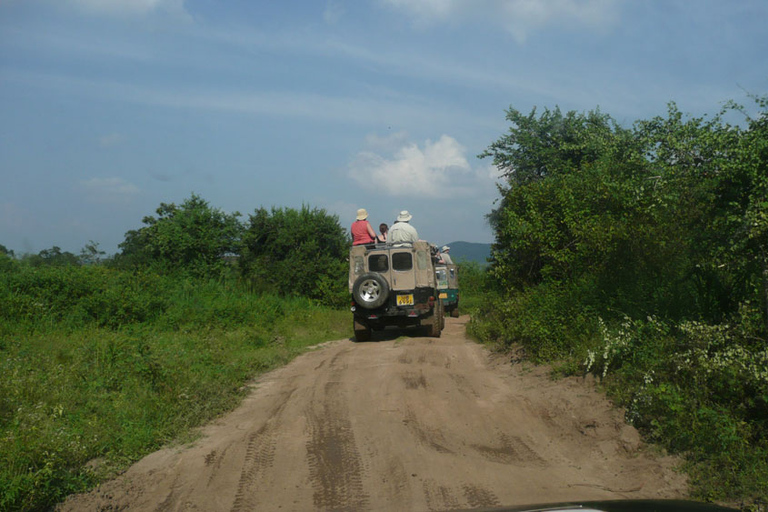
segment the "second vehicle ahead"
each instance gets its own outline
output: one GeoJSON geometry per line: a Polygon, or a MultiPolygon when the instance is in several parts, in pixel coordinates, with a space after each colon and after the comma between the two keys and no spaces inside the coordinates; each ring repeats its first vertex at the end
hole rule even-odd
{"type": "Polygon", "coordinates": [[[452,317],[459,317],[459,295],[458,272],[458,267],[453,264],[437,264],[436,269],[437,284],[439,292],[439,295],[445,314],[449,314],[452,317]]]}

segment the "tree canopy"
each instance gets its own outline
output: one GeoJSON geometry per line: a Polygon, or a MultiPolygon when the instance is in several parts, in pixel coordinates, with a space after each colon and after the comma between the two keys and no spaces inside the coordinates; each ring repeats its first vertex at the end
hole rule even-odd
{"type": "Polygon", "coordinates": [[[172,203],[162,203],[156,210],[157,216],[146,216],[142,221],[145,226],[136,230],[127,231],[124,242],[118,245],[122,250],[117,259],[119,264],[127,265],[150,266],[166,272],[183,271],[199,276],[213,276],[222,274],[227,268],[226,256],[236,254],[239,249],[242,227],[238,219],[239,212],[228,214],[211,206],[198,195],[194,194],[179,205],[172,203]]]}
{"type": "Polygon", "coordinates": [[[678,318],[699,316],[716,322],[737,311],[740,303],[761,304],[765,312],[766,230],[766,149],[765,115],[749,120],[745,129],[723,123],[724,110],[711,119],[697,118],[686,119],[672,103],[667,116],[639,122],[631,129],[620,128],[611,117],[598,111],[583,114],[546,110],[537,118],[535,109],[527,117],[511,108],[506,118],[513,123],[508,133],[492,144],[480,157],[491,157],[506,178],[499,207],[488,216],[495,231],[492,272],[504,288],[513,289],[545,283],[582,283],[588,303],[598,306],[606,315],[609,309],[635,315],[664,312],[678,318]]]}
{"type": "Polygon", "coordinates": [[[302,295],[338,304],[344,300],[348,294],[345,284],[348,270],[346,261],[351,241],[347,232],[340,224],[337,216],[328,214],[325,210],[304,206],[299,210],[288,208],[257,209],[250,217],[244,231],[240,266],[243,276],[250,279],[260,287],[289,295],[302,295]]]}
{"type": "MultiPolygon", "coordinates": [[[[120,246],[122,252],[116,256],[112,265],[133,268],[150,268],[161,273],[180,273],[209,278],[236,277],[256,291],[312,298],[327,304],[339,305],[346,300],[347,259],[350,242],[347,232],[339,223],[338,217],[323,210],[305,205],[300,209],[286,208],[257,208],[244,224],[239,219],[240,213],[228,214],[212,207],[198,195],[194,194],[180,205],[161,203],[156,215],[143,218],[144,227],[127,232],[120,246]]],[[[83,249],[82,257],[89,261],[100,259],[97,244],[92,243],[83,249]]]]}

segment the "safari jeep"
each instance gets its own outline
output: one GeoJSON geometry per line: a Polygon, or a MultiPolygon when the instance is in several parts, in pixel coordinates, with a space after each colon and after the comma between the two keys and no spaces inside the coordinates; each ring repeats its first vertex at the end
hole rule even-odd
{"type": "Polygon", "coordinates": [[[430,337],[440,337],[444,324],[443,309],[439,299],[435,269],[435,250],[429,243],[421,241],[412,243],[364,245],[353,246],[350,252],[349,290],[352,296],[352,308],[356,341],[370,341],[372,330],[381,330],[388,326],[404,327],[424,327],[430,337]]]}
{"type": "Polygon", "coordinates": [[[458,267],[455,265],[438,264],[436,268],[437,288],[438,286],[439,295],[443,308],[445,314],[449,314],[452,317],[459,317],[459,312],[458,308],[459,302],[458,277],[458,267]]]}

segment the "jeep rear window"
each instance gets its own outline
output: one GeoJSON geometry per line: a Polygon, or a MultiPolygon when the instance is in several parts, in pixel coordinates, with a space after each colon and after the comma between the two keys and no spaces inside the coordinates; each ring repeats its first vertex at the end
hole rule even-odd
{"type": "Polygon", "coordinates": [[[384,254],[369,255],[368,262],[369,271],[376,272],[386,272],[389,268],[389,264],[387,256],[384,254]]]}
{"type": "Polygon", "coordinates": [[[448,278],[445,269],[438,269],[436,272],[437,283],[439,288],[447,288],[448,286],[448,278]]]}
{"type": "Polygon", "coordinates": [[[411,253],[405,252],[392,254],[392,265],[394,270],[401,271],[407,271],[413,269],[413,262],[411,253]]]}

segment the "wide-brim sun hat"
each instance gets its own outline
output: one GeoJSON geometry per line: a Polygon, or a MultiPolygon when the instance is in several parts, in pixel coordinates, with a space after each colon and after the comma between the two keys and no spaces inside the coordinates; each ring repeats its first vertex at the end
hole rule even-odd
{"type": "Polygon", "coordinates": [[[357,214],[356,219],[359,220],[363,220],[367,219],[368,215],[368,212],[364,209],[362,208],[357,210],[357,214]]]}
{"type": "Polygon", "coordinates": [[[450,249],[450,247],[446,245],[441,248],[441,252],[448,252],[450,249]]]}
{"type": "Polygon", "coordinates": [[[401,211],[397,218],[398,223],[399,222],[406,222],[410,221],[412,217],[410,213],[406,210],[402,210],[404,211],[401,211]]]}

